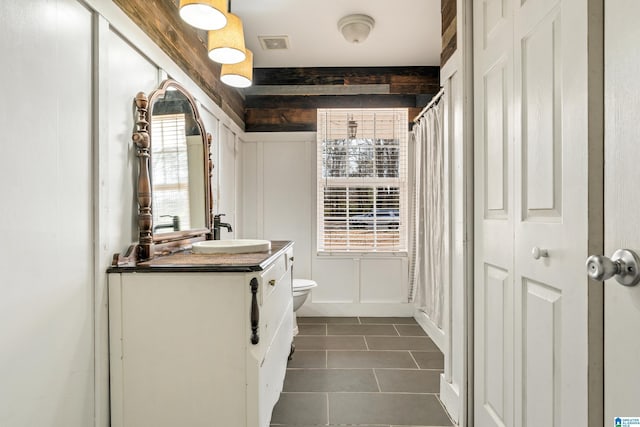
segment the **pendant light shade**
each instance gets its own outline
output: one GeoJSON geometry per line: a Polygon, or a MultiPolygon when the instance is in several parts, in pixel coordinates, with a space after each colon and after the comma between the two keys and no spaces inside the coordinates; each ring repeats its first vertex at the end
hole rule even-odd
{"type": "Polygon", "coordinates": [[[238,88],[245,88],[251,86],[253,75],[253,54],[250,50],[246,49],[246,59],[240,63],[232,64],[223,64],[221,70],[221,81],[230,86],[238,88]]]}
{"type": "Polygon", "coordinates": [[[189,24],[194,27],[205,30],[217,30],[223,28],[227,23],[227,18],[225,14],[227,13],[227,0],[180,0],[179,13],[182,19],[189,24]]]}
{"type": "Polygon", "coordinates": [[[245,60],[245,46],[242,21],[238,16],[231,13],[227,13],[227,25],[222,29],[208,32],[208,47],[210,59],[221,64],[232,64],[239,63],[245,60]]]}

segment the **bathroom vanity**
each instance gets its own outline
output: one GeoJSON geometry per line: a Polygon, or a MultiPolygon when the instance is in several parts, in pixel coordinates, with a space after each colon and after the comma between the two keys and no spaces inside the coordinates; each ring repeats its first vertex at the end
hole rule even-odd
{"type": "Polygon", "coordinates": [[[114,267],[109,270],[109,301],[111,396],[111,426],[116,427],[154,427],[197,426],[268,427],[272,410],[281,392],[292,341],[292,278],[293,246],[291,242],[273,242],[270,252],[238,254],[195,254],[185,251],[139,263],[133,267],[114,267]]]}
{"type": "Polygon", "coordinates": [[[138,160],[137,201],[138,237],[125,254],[116,254],[108,271],[109,291],[109,311],[111,427],[268,427],[273,408],[281,392],[293,338],[292,279],[293,243],[286,241],[267,242],[230,240],[225,243],[217,240],[221,224],[231,231],[231,225],[219,221],[221,214],[213,215],[211,135],[206,133],[195,99],[178,82],[167,80],[148,96],[141,92],[134,99],[136,128],[132,136],[138,160]],[[219,253],[196,253],[204,247],[219,253]]]}

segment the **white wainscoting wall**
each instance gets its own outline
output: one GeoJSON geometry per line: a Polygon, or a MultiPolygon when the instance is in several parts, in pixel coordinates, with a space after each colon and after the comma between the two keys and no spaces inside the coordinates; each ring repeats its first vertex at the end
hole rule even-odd
{"type": "Polygon", "coordinates": [[[239,207],[240,195],[238,191],[240,187],[238,183],[240,179],[239,174],[239,168],[240,160],[238,154],[239,141],[236,133],[227,124],[222,124],[219,129],[220,133],[217,148],[217,155],[214,159],[214,170],[218,180],[218,184],[214,191],[214,200],[213,209],[215,214],[224,214],[220,221],[231,224],[233,230],[230,232],[225,228],[221,229],[221,239],[229,239],[235,237],[238,229],[239,207]]]}
{"type": "Polygon", "coordinates": [[[311,156],[315,146],[315,133],[246,133],[240,150],[242,167],[242,186],[241,195],[243,208],[240,225],[243,238],[263,238],[273,240],[295,240],[294,257],[295,255],[294,276],[300,278],[310,278],[312,274],[311,265],[313,222],[313,177],[311,173],[311,156]]]}
{"type": "Polygon", "coordinates": [[[408,260],[405,254],[379,254],[345,253],[329,255],[317,255],[316,246],[316,132],[294,132],[290,133],[246,133],[241,148],[242,178],[242,194],[241,237],[281,240],[295,240],[295,255],[294,278],[311,278],[319,283],[306,303],[300,310],[298,314],[312,316],[388,316],[413,315],[413,304],[408,303],[408,260]]]}
{"type": "Polygon", "coordinates": [[[0,1],[0,39],[2,95],[0,110],[1,147],[0,160],[0,294],[0,426],[63,426],[80,427],[93,425],[94,365],[93,300],[94,271],[93,266],[92,132],[93,127],[92,50],[93,17],[90,11],[75,0],[34,0],[0,1]]]}

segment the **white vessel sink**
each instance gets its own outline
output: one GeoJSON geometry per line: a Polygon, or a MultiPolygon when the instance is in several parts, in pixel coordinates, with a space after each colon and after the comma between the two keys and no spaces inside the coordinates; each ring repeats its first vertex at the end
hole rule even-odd
{"type": "Polygon", "coordinates": [[[202,254],[229,253],[233,254],[259,252],[269,251],[271,248],[271,242],[267,240],[245,239],[230,239],[228,240],[212,240],[202,241],[194,243],[192,248],[193,253],[202,254]]]}

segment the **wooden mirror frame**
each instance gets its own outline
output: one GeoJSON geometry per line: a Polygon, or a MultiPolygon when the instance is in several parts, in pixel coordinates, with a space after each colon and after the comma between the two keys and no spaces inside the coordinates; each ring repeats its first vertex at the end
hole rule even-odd
{"type": "Polygon", "coordinates": [[[193,242],[212,239],[213,212],[211,183],[213,168],[213,163],[211,159],[211,134],[206,132],[194,98],[182,85],[171,79],[166,79],[147,97],[144,92],[139,92],[135,98],[135,107],[136,121],[132,139],[136,148],[136,155],[139,161],[137,185],[138,218],[139,238],[138,242],[131,246],[124,256],[118,254],[114,257],[113,264],[118,266],[131,265],[137,262],[153,259],[157,255],[168,254],[191,246],[193,242]],[[150,113],[156,100],[164,95],[169,88],[174,88],[180,91],[190,103],[203,143],[204,176],[205,220],[205,228],[154,234],[153,225],[151,167],[151,136],[149,132],[150,120],[150,113]]]}

